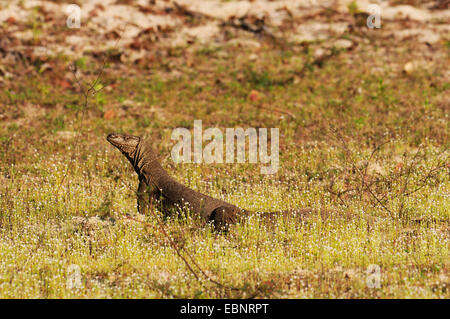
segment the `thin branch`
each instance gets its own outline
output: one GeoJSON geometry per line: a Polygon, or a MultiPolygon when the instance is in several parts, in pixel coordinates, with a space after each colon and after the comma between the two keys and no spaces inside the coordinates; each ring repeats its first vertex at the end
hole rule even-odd
{"type": "MultiPolygon", "coordinates": [[[[217,286],[223,289],[227,289],[237,291],[245,291],[244,288],[229,286],[222,283],[212,278],[200,267],[192,255],[183,247],[179,247],[168,233],[165,228],[160,218],[156,213],[153,208],[153,203],[151,199],[149,204],[142,195],[136,191],[131,189],[131,187],[122,181],[125,186],[133,191],[139,199],[143,200],[148,209],[157,221],[159,228],[161,232],[169,241],[172,247],[180,258],[185,264],[188,269],[200,283],[202,283],[198,275],[188,261],[183,255],[181,251],[183,251],[188,258],[189,258],[191,262],[206,279],[217,286]]],[[[152,224],[127,216],[126,218],[130,219],[134,221],[142,224],[148,227],[154,228],[152,224]]],[[[259,288],[256,288],[256,292],[249,298],[253,298],[257,296],[259,292],[259,288]]]]}
{"type": "MultiPolygon", "coordinates": [[[[84,121],[85,115],[87,112],[89,101],[90,94],[95,95],[98,91],[95,90],[95,86],[96,86],[100,78],[103,74],[107,62],[110,57],[106,56],[103,61],[102,66],[96,78],[90,85],[87,89],[83,89],[85,88],[76,74],[77,70],[76,64],[72,66],[72,72],[77,83],[84,98],[82,110],[82,115],[79,128],[80,136],[76,139],[74,147],[69,163],[66,168],[65,172],[61,180],[57,189],[57,194],[59,194],[60,190],[72,167],[75,157],[75,153],[77,149],[81,139],[82,133],[82,126],[84,121]]],[[[113,48],[117,48],[118,44],[121,39],[124,32],[127,26],[127,22],[121,32],[113,48]]]]}

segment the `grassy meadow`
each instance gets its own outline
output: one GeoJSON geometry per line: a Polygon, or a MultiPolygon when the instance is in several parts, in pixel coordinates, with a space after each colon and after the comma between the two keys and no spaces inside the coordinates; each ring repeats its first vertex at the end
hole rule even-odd
{"type": "MultiPolygon", "coordinates": [[[[153,45],[144,58],[133,64],[119,60],[114,50],[75,58],[60,54],[46,59],[19,57],[14,64],[2,66],[14,76],[0,83],[0,298],[449,298],[450,245],[449,118],[449,82],[444,65],[448,65],[449,39],[434,44],[433,51],[411,38],[400,42],[369,31],[350,31],[339,37],[359,44],[349,49],[332,46],[325,61],[317,60],[316,49],[327,47],[329,41],[295,44],[282,44],[247,34],[258,46],[226,42],[166,48],[153,45]],[[282,220],[270,228],[254,216],[246,224],[232,226],[227,233],[218,233],[194,216],[159,218],[159,212],[139,216],[136,205],[137,176],[124,156],[106,141],[107,133],[123,132],[152,139],[163,166],[178,180],[193,188],[249,210],[270,211],[310,207],[334,212],[326,220],[316,213],[302,223],[282,220]],[[193,128],[194,120],[203,120],[203,128],[275,127],[280,129],[280,168],[275,175],[260,175],[261,164],[174,164],[169,153],[176,142],[171,139],[172,130],[179,127],[193,128]],[[404,65],[426,53],[432,56],[427,65],[404,69],[404,65]],[[172,243],[194,269],[193,273],[179,256],[172,243]],[[370,286],[370,278],[379,278],[379,287],[370,286]],[[87,92],[97,78],[94,89],[87,92]]],[[[37,42],[46,38],[36,31],[37,42]]]]}

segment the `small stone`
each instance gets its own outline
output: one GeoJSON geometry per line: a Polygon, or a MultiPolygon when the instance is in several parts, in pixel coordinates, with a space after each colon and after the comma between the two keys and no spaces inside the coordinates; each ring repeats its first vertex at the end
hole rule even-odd
{"type": "Polygon", "coordinates": [[[256,54],[252,54],[248,57],[250,58],[248,59],[253,61],[258,59],[258,55],[256,54]]]}
{"type": "Polygon", "coordinates": [[[414,60],[406,63],[403,68],[403,71],[409,75],[410,75],[417,71],[418,70],[426,67],[426,63],[424,61],[414,60]]]}
{"type": "Polygon", "coordinates": [[[347,49],[353,46],[353,42],[349,40],[345,39],[338,39],[334,44],[335,47],[338,48],[343,49],[347,49]]]}

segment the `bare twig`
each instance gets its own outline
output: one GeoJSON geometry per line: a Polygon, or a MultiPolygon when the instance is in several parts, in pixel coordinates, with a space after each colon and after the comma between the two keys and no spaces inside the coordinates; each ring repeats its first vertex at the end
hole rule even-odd
{"type": "Polygon", "coordinates": [[[436,176],[438,172],[445,168],[446,160],[441,161],[435,166],[431,167],[425,175],[423,176],[414,189],[409,190],[409,181],[413,171],[417,167],[420,156],[422,150],[422,146],[419,147],[408,164],[408,168],[403,171],[399,174],[391,174],[387,176],[382,176],[371,181],[367,177],[367,172],[371,162],[375,155],[387,142],[381,143],[374,148],[362,168],[357,165],[349,148],[347,142],[340,133],[335,128],[331,129],[345,153],[346,159],[350,164],[353,172],[358,174],[359,178],[354,179],[355,184],[359,185],[359,187],[350,189],[344,191],[338,192],[333,191],[332,185],[328,187],[328,191],[342,201],[341,195],[347,192],[355,190],[359,192],[359,199],[363,201],[363,193],[365,192],[370,196],[369,200],[374,207],[379,205],[393,217],[402,217],[407,198],[427,185],[428,181],[436,176]],[[399,205],[395,214],[387,204],[395,198],[399,200],[399,205]],[[381,196],[375,191],[372,186],[381,187],[387,191],[381,196]],[[392,185],[399,185],[400,189],[397,190],[393,196],[389,196],[392,185]]]}
{"type": "MultiPolygon", "coordinates": [[[[376,153],[377,152],[381,149],[381,147],[389,143],[389,141],[385,141],[374,148],[374,149],[369,157],[369,158],[366,162],[364,170],[364,172],[363,176],[362,181],[365,181],[367,177],[367,174],[368,168],[372,159],[376,153]]],[[[361,185],[362,188],[365,185],[361,185]]],[[[361,200],[361,197],[360,198],[361,200]]]]}
{"type": "Polygon", "coordinates": [[[175,1],[173,1],[174,6],[176,10],[179,14],[188,16],[194,18],[204,18],[216,20],[220,20],[219,19],[209,15],[203,13],[197,12],[187,8],[184,6],[179,4],[175,1]]]}
{"type": "Polygon", "coordinates": [[[288,115],[294,119],[297,117],[293,114],[293,113],[286,110],[285,110],[278,108],[271,108],[260,105],[258,107],[262,109],[263,109],[274,112],[279,113],[285,114],[288,115]]]}
{"type": "MultiPolygon", "coordinates": [[[[89,101],[90,94],[94,95],[98,92],[95,88],[97,85],[99,80],[103,74],[106,64],[108,60],[108,56],[105,56],[103,60],[102,66],[95,80],[85,89],[85,88],[80,80],[77,75],[77,69],[75,64],[73,63],[72,72],[82,94],[84,99],[82,109],[82,116],[80,122],[79,134],[79,138],[76,139],[73,152],[72,152],[70,160],[67,166],[64,174],[58,186],[57,193],[58,195],[64,182],[68,175],[73,164],[75,158],[75,154],[81,139],[82,133],[82,126],[84,121],[85,115],[87,112],[89,101]]],[[[115,49],[122,37],[122,35],[128,25],[126,23],[119,36],[113,48],[115,49]]]]}
{"type": "MultiPolygon", "coordinates": [[[[351,161],[352,169],[356,172],[361,176],[361,192],[362,192],[364,188],[369,192],[369,193],[381,207],[383,207],[389,214],[393,215],[392,211],[383,203],[381,199],[378,198],[371,188],[371,186],[367,184],[365,180],[365,176],[357,166],[354,160],[348,147],[347,143],[343,137],[336,129],[332,128],[331,129],[336,135],[338,139],[342,144],[342,146],[345,151],[347,156],[351,161]]],[[[379,145],[381,146],[375,148],[375,150],[371,153],[373,154],[384,144],[379,145]]],[[[370,159],[373,158],[371,154],[370,159]]],[[[362,196],[359,197],[362,199],[362,196]]]]}
{"type": "MultiPolygon", "coordinates": [[[[245,289],[243,288],[226,285],[214,279],[205,272],[198,264],[193,256],[183,247],[179,247],[173,239],[168,233],[165,228],[160,218],[156,213],[153,208],[153,203],[151,199],[149,204],[145,199],[144,202],[150,212],[157,221],[159,227],[159,231],[167,238],[172,247],[175,251],[179,257],[185,264],[188,269],[201,284],[203,284],[200,279],[198,275],[194,270],[194,265],[198,270],[206,279],[220,288],[225,289],[236,291],[245,291],[245,289]],[[182,250],[187,257],[183,256],[182,250]],[[186,259],[188,258],[190,262],[186,259]],[[193,265],[192,267],[191,262],[193,265]]],[[[130,216],[126,216],[126,218],[142,224],[147,227],[154,228],[154,226],[149,223],[136,219],[130,216]]],[[[124,183],[123,184],[127,187],[133,191],[139,199],[144,199],[142,195],[124,183]]],[[[259,293],[259,288],[256,288],[256,292],[249,298],[251,299],[256,297],[259,293]]]]}

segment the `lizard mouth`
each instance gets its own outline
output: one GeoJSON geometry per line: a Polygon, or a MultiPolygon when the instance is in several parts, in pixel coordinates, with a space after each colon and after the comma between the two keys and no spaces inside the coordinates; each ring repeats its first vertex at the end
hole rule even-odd
{"type": "Polygon", "coordinates": [[[122,134],[116,133],[112,133],[107,135],[107,141],[122,151],[128,150],[129,148],[133,148],[137,146],[136,137],[129,136],[122,134]]]}
{"type": "Polygon", "coordinates": [[[111,133],[107,135],[107,140],[110,141],[119,137],[119,134],[115,133],[111,133]]]}
{"type": "Polygon", "coordinates": [[[106,140],[112,144],[112,145],[117,146],[121,137],[120,135],[115,133],[110,133],[112,134],[108,134],[106,139],[108,139],[106,140]]]}
{"type": "Polygon", "coordinates": [[[136,149],[140,141],[140,137],[125,134],[115,133],[109,133],[106,138],[108,142],[109,142],[120,150],[129,154],[136,149]]]}

